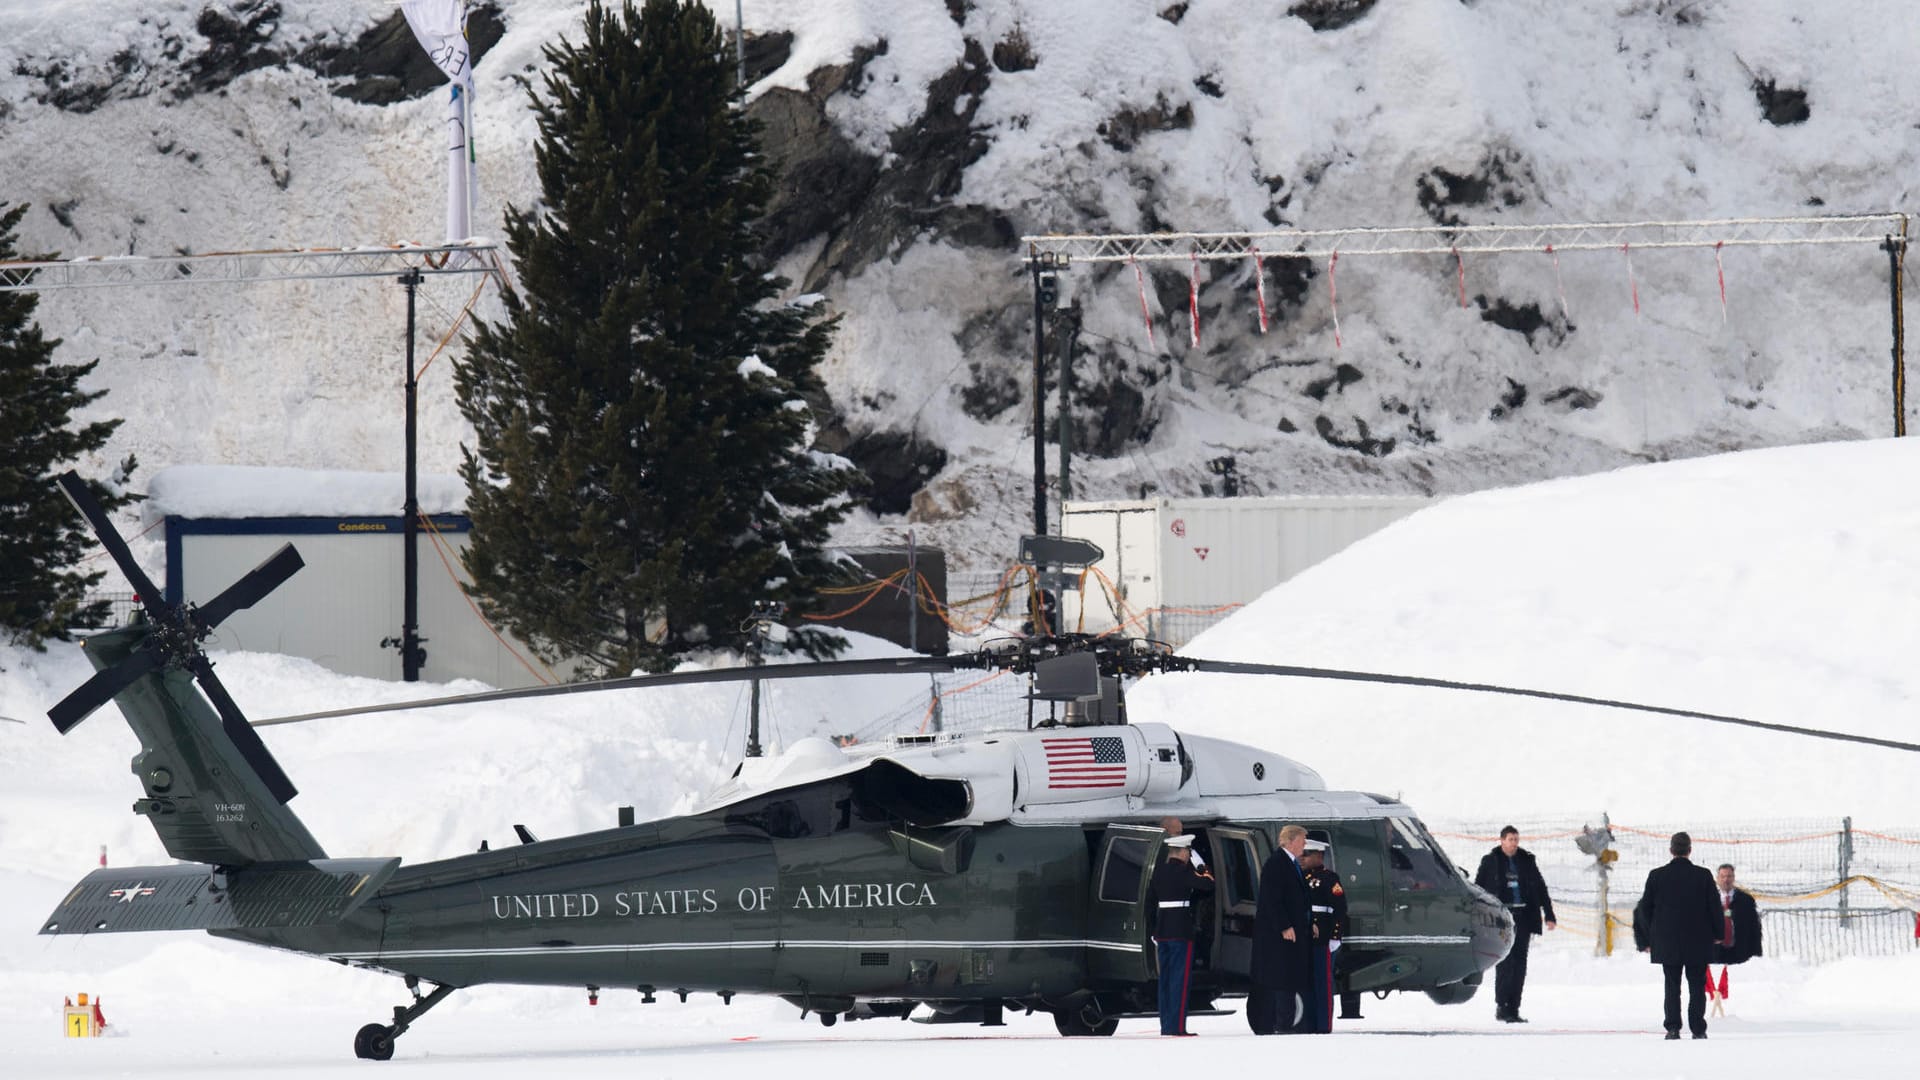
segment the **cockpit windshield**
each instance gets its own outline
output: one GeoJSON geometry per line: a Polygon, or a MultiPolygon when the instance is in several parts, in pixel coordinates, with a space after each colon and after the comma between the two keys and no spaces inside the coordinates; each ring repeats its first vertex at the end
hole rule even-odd
{"type": "Polygon", "coordinates": [[[1401,891],[1419,891],[1439,888],[1451,881],[1457,873],[1429,832],[1416,820],[1393,816],[1389,821],[1389,840],[1390,884],[1393,889],[1401,891]]]}

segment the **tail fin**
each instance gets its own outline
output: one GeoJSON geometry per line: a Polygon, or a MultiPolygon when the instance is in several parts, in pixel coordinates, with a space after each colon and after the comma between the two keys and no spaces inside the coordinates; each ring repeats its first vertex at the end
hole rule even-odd
{"type": "MultiPolygon", "coordinates": [[[[300,863],[327,858],[323,849],[285,803],[274,797],[272,787],[225,729],[223,721],[197,690],[193,672],[169,665],[142,673],[113,696],[143,749],[131,762],[147,796],[134,803],[134,811],[149,818],[169,854],[177,859],[235,869],[257,863],[300,863]]],[[[154,623],[140,622],[90,638],[85,643],[90,662],[102,671],[121,664],[138,649],[156,649],[154,623]]],[[[205,868],[190,868],[204,876],[205,868]]]]}
{"type": "Polygon", "coordinates": [[[344,919],[379,890],[400,864],[397,858],[319,860],[306,864],[276,866],[263,864],[232,871],[206,866],[184,865],[103,869],[93,872],[75,886],[43,924],[41,934],[77,934],[194,929],[292,928],[331,924],[344,919]]]}

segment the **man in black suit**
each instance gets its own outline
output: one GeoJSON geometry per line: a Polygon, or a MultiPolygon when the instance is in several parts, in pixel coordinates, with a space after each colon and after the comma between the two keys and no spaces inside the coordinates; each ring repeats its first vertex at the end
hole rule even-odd
{"type": "Polygon", "coordinates": [[[1475,885],[1505,904],[1514,921],[1514,942],[1508,954],[1496,967],[1495,984],[1496,1019],[1504,1022],[1525,1023],[1519,1012],[1527,969],[1530,937],[1557,927],[1549,891],[1532,853],[1519,846],[1517,829],[1509,824],[1500,831],[1498,845],[1482,858],[1474,878],[1475,885]]]}
{"type": "Polygon", "coordinates": [[[1313,937],[1309,895],[1299,860],[1307,841],[1305,828],[1290,824],[1279,830],[1277,849],[1263,867],[1256,904],[1252,975],[1256,988],[1248,997],[1247,1014],[1250,1027],[1258,1035],[1292,1032],[1300,1020],[1309,978],[1310,959],[1307,948],[1313,937]]]}
{"type": "Polygon", "coordinates": [[[1634,914],[1635,945],[1664,969],[1664,1023],[1667,1039],[1679,1039],[1680,1022],[1679,985],[1683,974],[1688,986],[1687,1022],[1694,1039],[1707,1038],[1705,986],[1706,967],[1714,945],[1723,935],[1723,915],[1714,874],[1690,862],[1691,837],[1684,831],[1673,834],[1670,844],[1671,862],[1651,871],[1634,914]]]}

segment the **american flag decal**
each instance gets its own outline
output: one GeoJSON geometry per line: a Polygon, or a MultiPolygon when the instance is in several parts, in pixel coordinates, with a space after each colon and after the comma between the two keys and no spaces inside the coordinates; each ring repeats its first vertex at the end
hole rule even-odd
{"type": "Polygon", "coordinates": [[[1124,739],[1114,736],[1082,736],[1063,738],[1047,738],[1042,740],[1047,764],[1047,786],[1049,790],[1063,789],[1124,788],[1127,777],[1127,761],[1124,739]]]}

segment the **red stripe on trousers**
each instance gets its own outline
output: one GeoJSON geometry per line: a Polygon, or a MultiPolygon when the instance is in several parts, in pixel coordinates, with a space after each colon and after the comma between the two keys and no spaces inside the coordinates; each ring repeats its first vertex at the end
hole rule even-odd
{"type": "Polygon", "coordinates": [[[1185,963],[1178,1015],[1178,1031],[1185,1033],[1187,1026],[1187,1013],[1188,991],[1190,985],[1191,965],[1193,950],[1193,941],[1187,940],[1185,954],[1185,963]]]}

